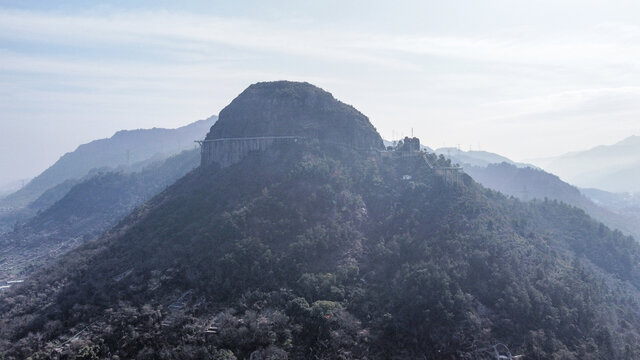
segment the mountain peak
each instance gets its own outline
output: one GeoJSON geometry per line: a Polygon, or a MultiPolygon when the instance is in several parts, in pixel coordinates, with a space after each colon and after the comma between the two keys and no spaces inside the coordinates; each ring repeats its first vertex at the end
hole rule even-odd
{"type": "Polygon", "coordinates": [[[324,141],[344,144],[356,148],[383,149],[382,139],[367,117],[354,108],[335,99],[331,93],[306,82],[276,81],[274,82],[262,82],[253,84],[246,89],[221,111],[218,122],[212,127],[206,139],[211,140],[231,138],[284,136],[294,136],[318,139],[324,141]]]}

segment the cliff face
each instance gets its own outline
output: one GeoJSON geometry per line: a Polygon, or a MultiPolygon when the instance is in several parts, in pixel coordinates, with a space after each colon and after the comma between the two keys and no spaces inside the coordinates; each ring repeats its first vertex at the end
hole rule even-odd
{"type": "MultiPolygon", "coordinates": [[[[329,93],[308,83],[279,81],[252,84],[220,112],[219,119],[207,136],[206,140],[232,138],[280,136],[294,136],[320,140],[324,142],[340,144],[359,149],[383,149],[384,145],[381,138],[367,117],[351,106],[338,101],[329,93]]],[[[248,151],[262,149],[271,145],[269,140],[252,144],[205,144],[203,162],[217,162],[224,166],[229,164],[230,159],[240,160],[248,151]]]]}
{"type": "Polygon", "coordinates": [[[220,139],[214,141],[206,142],[202,145],[201,154],[201,164],[209,164],[216,163],[222,167],[231,165],[240,161],[251,151],[264,151],[276,143],[284,143],[294,141],[298,141],[298,138],[255,138],[244,138],[220,139]]]}

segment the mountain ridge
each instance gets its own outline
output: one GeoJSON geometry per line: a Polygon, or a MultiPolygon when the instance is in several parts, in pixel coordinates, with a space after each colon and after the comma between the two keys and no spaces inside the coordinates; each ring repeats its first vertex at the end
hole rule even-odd
{"type": "Polygon", "coordinates": [[[633,135],[610,145],[601,145],[582,151],[577,151],[554,157],[530,160],[535,164],[550,172],[558,175],[565,180],[580,187],[589,188],[597,188],[612,192],[640,192],[640,145],[640,136],[633,135]]]}
{"type": "Polygon", "coordinates": [[[530,167],[535,168],[535,166],[527,163],[516,162],[506,157],[499,154],[486,151],[472,151],[474,150],[464,151],[457,148],[447,147],[439,148],[434,151],[436,154],[445,156],[451,159],[455,162],[461,165],[480,166],[480,167],[487,166],[491,164],[495,164],[506,163],[514,165],[518,167],[530,167]]]}
{"type": "Polygon", "coordinates": [[[119,221],[136,207],[163,190],[199,164],[199,152],[195,150],[188,150],[162,161],[158,161],[145,166],[137,172],[111,171],[101,171],[82,179],[65,184],[64,194],[56,194],[55,199],[47,199],[51,204],[44,206],[29,219],[16,225],[13,231],[0,235],[0,257],[3,261],[0,270],[0,279],[5,280],[25,276],[37,269],[53,261],[64,253],[101,234],[119,221]]]}
{"type": "Polygon", "coordinates": [[[0,205],[20,208],[25,206],[47,190],[67,180],[80,178],[87,174],[91,169],[105,167],[115,167],[147,160],[157,154],[164,153],[166,157],[195,146],[194,141],[200,139],[206,131],[217,118],[215,115],[205,120],[200,120],[176,129],[155,128],[151,129],[121,130],[115,133],[112,137],[97,140],[84,144],[79,145],[75,151],[64,154],[59,160],[16,192],[0,200],[0,205]]]}
{"type": "Polygon", "coordinates": [[[540,169],[535,169],[528,167],[519,168],[514,165],[506,163],[492,164],[485,167],[466,166],[465,171],[477,181],[484,186],[525,201],[550,199],[560,201],[583,210],[595,219],[606,224],[611,228],[620,230],[636,239],[640,239],[640,217],[632,214],[618,211],[612,206],[605,206],[595,203],[578,188],[563,181],[557,176],[546,172],[540,169]]]}

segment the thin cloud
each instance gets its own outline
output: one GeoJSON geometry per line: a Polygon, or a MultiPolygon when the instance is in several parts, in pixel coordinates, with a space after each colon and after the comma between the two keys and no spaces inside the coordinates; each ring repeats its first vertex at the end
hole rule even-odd
{"type": "Polygon", "coordinates": [[[321,30],[291,30],[268,23],[238,19],[230,19],[189,14],[171,14],[164,12],[120,13],[100,16],[90,15],[62,15],[0,10],[0,37],[55,44],[94,47],[98,44],[125,46],[135,46],[142,45],[149,48],[160,47],[166,56],[168,50],[172,56],[180,57],[185,51],[200,55],[207,59],[220,57],[222,45],[230,50],[245,49],[252,51],[274,53],[295,56],[301,56],[324,61],[362,63],[399,68],[406,70],[415,70],[415,66],[403,60],[359,50],[351,45],[352,41],[341,32],[321,30]]]}
{"type": "Polygon", "coordinates": [[[526,37],[505,35],[499,38],[482,36],[467,37],[415,34],[397,34],[393,35],[319,28],[291,28],[291,24],[279,24],[241,19],[233,19],[191,14],[178,14],[159,11],[122,12],[107,14],[79,14],[71,15],[9,10],[0,10],[0,38],[81,47],[115,46],[127,51],[128,47],[147,48],[150,54],[157,48],[164,58],[155,61],[222,61],[229,56],[236,56],[242,50],[253,52],[303,57],[317,61],[363,64],[392,68],[401,71],[421,71],[424,67],[422,58],[435,56],[486,62],[577,67],[626,64],[640,67],[640,45],[618,40],[622,31],[628,37],[640,34],[637,27],[623,24],[607,23],[595,26],[592,33],[555,35],[551,38],[540,35],[526,37]]]}
{"type": "Polygon", "coordinates": [[[482,106],[505,115],[501,117],[505,119],[518,118],[529,118],[533,116],[550,119],[555,119],[559,115],[569,116],[586,115],[592,116],[604,113],[611,115],[618,113],[640,112],[640,108],[636,105],[640,102],[640,86],[624,86],[626,87],[585,89],[566,91],[538,96],[486,103],[482,106]]]}

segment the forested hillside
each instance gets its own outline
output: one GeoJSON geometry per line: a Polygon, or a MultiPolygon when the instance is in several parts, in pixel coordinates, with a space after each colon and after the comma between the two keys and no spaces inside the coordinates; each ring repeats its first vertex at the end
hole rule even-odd
{"type": "Polygon", "coordinates": [[[499,164],[491,164],[485,167],[471,166],[465,166],[465,171],[481,184],[487,187],[501,192],[507,195],[514,196],[522,200],[527,201],[534,199],[542,200],[546,199],[562,201],[567,204],[580,208],[596,219],[603,222],[612,228],[620,230],[640,240],[640,216],[629,208],[625,208],[624,211],[616,211],[615,207],[596,203],[581,193],[579,189],[563,181],[555,175],[546,172],[542,170],[528,167],[517,167],[511,164],[501,163],[499,164]]]}
{"type": "MultiPolygon", "coordinates": [[[[3,234],[12,231],[17,224],[25,222],[42,211],[48,208],[67,194],[70,189],[83,179],[69,179],[47,190],[31,203],[21,208],[3,212],[0,213],[0,234],[3,234]]],[[[85,178],[91,177],[95,174],[90,173],[85,178]]]]}
{"type": "MultiPolygon", "coordinates": [[[[6,359],[43,358],[232,359],[389,359],[486,359],[481,350],[496,341],[506,344],[513,352],[534,359],[637,359],[640,355],[640,246],[632,239],[593,220],[582,211],[555,201],[522,202],[481,187],[465,174],[458,182],[441,176],[440,167],[451,165],[443,158],[418,152],[359,150],[311,139],[299,142],[277,144],[263,152],[253,152],[237,164],[224,168],[214,165],[196,169],[145,204],[96,241],[88,242],[7,292],[0,300],[0,348],[6,359]]],[[[307,84],[279,83],[260,96],[292,96],[300,106],[309,106],[307,84]]]]}
{"type": "MultiPolygon", "coordinates": [[[[46,206],[50,199],[43,195],[34,203],[46,207],[25,223],[21,223],[12,231],[0,236],[0,281],[16,276],[21,277],[80,244],[99,235],[119,221],[136,207],[160,192],[197,166],[200,160],[199,151],[189,150],[165,160],[147,165],[137,172],[110,171],[98,172],[81,181],[72,182],[62,197],[49,206],[46,206]]],[[[53,198],[58,197],[59,189],[49,196],[53,198]]]]}
{"type": "Polygon", "coordinates": [[[640,250],[632,239],[608,230],[578,210],[556,202],[521,203],[475,185],[468,177],[462,186],[448,186],[422,159],[381,161],[350,154],[331,156],[326,151],[303,149],[300,145],[253,155],[229,169],[200,169],[182,180],[124,221],[105,237],[65,256],[61,263],[37,274],[2,300],[2,336],[8,359],[39,353],[45,358],[59,350],[70,355],[91,350],[103,357],[110,353],[123,357],[192,358],[209,355],[245,358],[252,352],[306,358],[315,354],[321,358],[384,358],[390,356],[445,358],[472,356],[475,347],[496,339],[533,358],[635,358],[639,308],[637,303],[640,250]],[[80,341],[59,344],[89,325],[80,341]],[[211,322],[218,334],[204,334],[211,322]],[[16,296],[27,296],[29,303],[16,302],[16,296]],[[402,180],[402,174],[411,174],[412,181],[402,180]]]}

